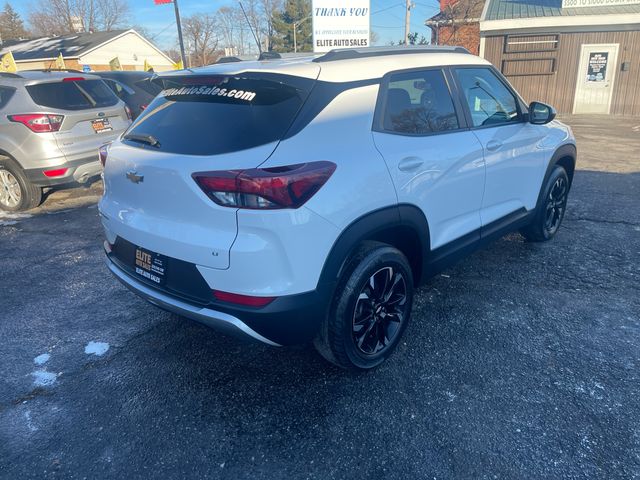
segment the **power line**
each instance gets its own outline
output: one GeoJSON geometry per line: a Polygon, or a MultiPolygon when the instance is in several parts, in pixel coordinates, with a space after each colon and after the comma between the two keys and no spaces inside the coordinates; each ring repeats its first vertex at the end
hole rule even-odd
{"type": "Polygon", "coordinates": [[[371,13],[371,15],[374,15],[389,10],[393,8],[396,8],[403,5],[404,4],[399,3],[394,5],[381,9],[371,13]]]}

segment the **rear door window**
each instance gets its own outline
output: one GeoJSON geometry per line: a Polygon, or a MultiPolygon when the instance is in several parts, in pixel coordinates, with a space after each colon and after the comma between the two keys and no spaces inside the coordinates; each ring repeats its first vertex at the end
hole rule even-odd
{"type": "Polygon", "coordinates": [[[403,72],[391,75],[386,88],[386,94],[383,109],[383,130],[399,134],[424,135],[458,129],[459,125],[458,120],[451,96],[443,72],[439,70],[426,70],[422,71],[403,72]]]}
{"type": "Polygon", "coordinates": [[[76,81],[67,81],[44,83],[25,86],[28,92],[35,103],[41,106],[57,109],[70,110],[80,110],[109,107],[117,104],[119,100],[109,87],[101,80],[78,80],[76,81]]]}
{"type": "Polygon", "coordinates": [[[260,74],[260,76],[224,77],[206,77],[188,76],[174,81],[164,80],[164,88],[132,126],[123,141],[129,145],[144,148],[151,148],[166,152],[193,155],[215,155],[252,148],[282,139],[304,102],[315,80],[279,75],[260,74]],[[153,138],[153,146],[131,139],[138,137],[153,138]]]}

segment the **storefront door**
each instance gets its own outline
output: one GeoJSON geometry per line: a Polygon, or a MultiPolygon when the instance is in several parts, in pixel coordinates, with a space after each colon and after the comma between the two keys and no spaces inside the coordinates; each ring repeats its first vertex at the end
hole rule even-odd
{"type": "Polygon", "coordinates": [[[618,44],[591,44],[582,45],[573,112],[577,114],[609,114],[611,102],[617,62],[618,44]]]}

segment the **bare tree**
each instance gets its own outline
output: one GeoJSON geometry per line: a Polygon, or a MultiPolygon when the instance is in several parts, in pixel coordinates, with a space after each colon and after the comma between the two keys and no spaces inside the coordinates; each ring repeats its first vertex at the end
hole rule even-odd
{"type": "Polygon", "coordinates": [[[190,66],[198,66],[207,65],[213,63],[220,55],[218,48],[218,39],[216,34],[217,28],[216,20],[214,16],[207,14],[196,14],[183,19],[183,30],[185,42],[189,48],[190,66]]]}
{"type": "Polygon", "coordinates": [[[126,24],[129,8],[127,0],[38,0],[29,15],[29,22],[35,35],[61,35],[79,32],[110,31],[126,24]]]}
{"type": "Polygon", "coordinates": [[[274,19],[278,13],[282,11],[284,7],[284,0],[260,0],[263,17],[263,39],[267,51],[271,51],[274,46],[274,40],[276,33],[274,25],[274,19]]]}

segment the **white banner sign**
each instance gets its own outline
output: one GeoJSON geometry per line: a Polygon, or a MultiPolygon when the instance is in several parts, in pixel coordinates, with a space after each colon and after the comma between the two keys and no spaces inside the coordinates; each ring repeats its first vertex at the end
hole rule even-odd
{"type": "Polygon", "coordinates": [[[639,4],[640,0],[562,0],[562,8],[580,8],[587,7],[610,6],[615,6],[635,4],[639,4]]]}
{"type": "Polygon", "coordinates": [[[325,52],[338,48],[347,48],[366,47],[370,46],[370,0],[349,0],[345,1],[329,0],[313,0],[312,11],[314,52],[325,52]]]}

